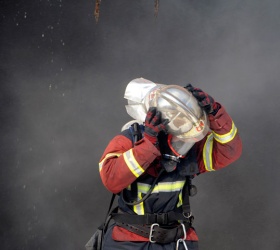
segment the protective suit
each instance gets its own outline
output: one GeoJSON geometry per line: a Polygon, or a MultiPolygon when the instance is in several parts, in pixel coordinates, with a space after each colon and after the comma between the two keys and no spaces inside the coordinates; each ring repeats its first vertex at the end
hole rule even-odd
{"type": "Polygon", "coordinates": [[[134,140],[131,130],[130,123],[124,126],[120,134],[115,136],[109,143],[100,159],[99,168],[101,178],[103,183],[108,190],[119,195],[117,213],[112,216],[112,222],[105,236],[103,250],[122,249],[148,249],[161,250],[181,249],[198,250],[198,237],[193,226],[193,216],[190,208],[189,197],[192,193],[191,179],[199,174],[224,168],[238,159],[241,155],[242,145],[236,126],[223,106],[206,93],[189,85],[184,88],[177,85],[169,85],[157,84],[142,78],[138,78],[131,81],[127,86],[124,97],[128,100],[127,113],[141,125],[138,140],[134,140]]]}

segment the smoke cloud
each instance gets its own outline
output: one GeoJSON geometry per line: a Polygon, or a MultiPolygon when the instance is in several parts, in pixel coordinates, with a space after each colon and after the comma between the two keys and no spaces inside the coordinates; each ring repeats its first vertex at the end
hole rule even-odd
{"type": "Polygon", "coordinates": [[[97,25],[93,16],[94,1],[41,0],[36,2],[2,1],[1,26],[1,55],[0,59],[1,93],[1,169],[0,182],[1,202],[0,215],[1,249],[84,249],[84,245],[104,218],[111,196],[101,183],[98,170],[98,162],[109,140],[118,133],[123,125],[131,119],[125,112],[123,95],[127,83],[134,78],[143,77],[158,83],[185,85],[190,82],[206,91],[225,107],[232,117],[243,139],[243,155],[239,160],[223,170],[198,176],[194,181],[199,193],[190,200],[195,218],[194,224],[199,236],[201,250],[217,250],[279,249],[279,213],[280,209],[279,180],[279,120],[278,115],[279,105],[280,19],[279,14],[280,2],[275,0],[196,1],[192,0],[160,1],[158,17],[154,17],[154,1],[105,0],[101,2],[100,17],[97,25]]]}

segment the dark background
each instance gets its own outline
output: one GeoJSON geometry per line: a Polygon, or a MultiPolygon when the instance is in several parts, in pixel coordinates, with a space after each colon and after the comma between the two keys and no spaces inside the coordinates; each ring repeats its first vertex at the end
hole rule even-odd
{"type": "Polygon", "coordinates": [[[82,249],[97,227],[104,219],[111,195],[103,186],[99,178],[98,163],[102,153],[108,142],[130,118],[125,112],[123,95],[127,83],[134,78],[143,77],[158,83],[184,85],[190,82],[206,91],[223,104],[234,120],[243,139],[243,156],[229,167],[213,173],[204,174],[194,179],[199,191],[196,197],[191,199],[201,250],[242,250],[261,249],[280,250],[280,192],[279,121],[280,37],[280,0],[274,0],[172,0],[161,0],[157,19],[154,18],[154,2],[150,0],[102,0],[99,23],[94,22],[94,1],[55,0],[17,1],[1,1],[1,17],[0,100],[1,106],[0,181],[1,203],[0,218],[0,249],[82,249]]]}

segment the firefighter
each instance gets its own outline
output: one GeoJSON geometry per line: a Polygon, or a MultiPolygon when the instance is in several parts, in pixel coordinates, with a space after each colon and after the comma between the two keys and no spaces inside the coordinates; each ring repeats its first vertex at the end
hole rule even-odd
{"type": "Polygon", "coordinates": [[[191,182],[192,178],[202,173],[217,170],[223,168],[237,160],[241,156],[242,144],[236,126],[223,106],[202,90],[189,84],[185,86],[157,84],[143,78],[138,78],[133,80],[127,85],[124,97],[129,101],[126,107],[127,112],[134,120],[123,127],[121,133],[111,140],[105,150],[100,160],[99,169],[102,182],[109,191],[118,195],[118,210],[112,214],[112,219],[103,241],[103,250],[132,250],[142,250],[146,249],[155,250],[183,249],[198,250],[198,238],[192,224],[193,216],[190,208],[189,197],[196,193],[196,188],[191,182]]]}

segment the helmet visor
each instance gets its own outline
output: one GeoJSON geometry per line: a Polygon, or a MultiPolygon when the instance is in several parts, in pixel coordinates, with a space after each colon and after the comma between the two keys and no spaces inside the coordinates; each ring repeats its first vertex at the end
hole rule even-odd
{"type": "Polygon", "coordinates": [[[195,141],[201,140],[207,133],[209,129],[208,124],[207,116],[205,112],[199,106],[197,101],[189,91],[182,87],[175,85],[170,85],[166,86],[163,86],[154,90],[152,96],[150,93],[149,97],[154,97],[149,100],[149,106],[155,106],[162,114],[162,118],[170,120],[166,128],[168,128],[168,132],[182,140],[191,139],[195,141]]]}

